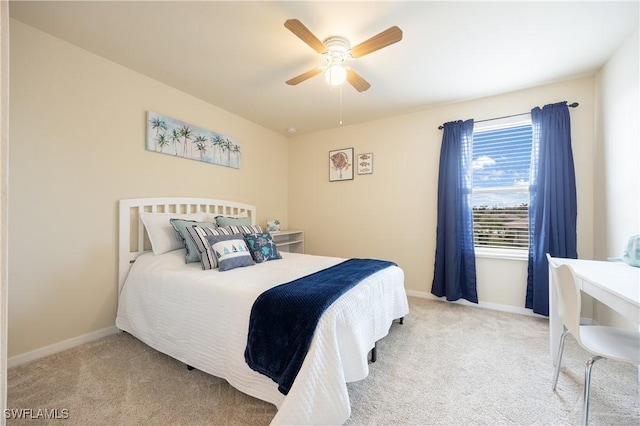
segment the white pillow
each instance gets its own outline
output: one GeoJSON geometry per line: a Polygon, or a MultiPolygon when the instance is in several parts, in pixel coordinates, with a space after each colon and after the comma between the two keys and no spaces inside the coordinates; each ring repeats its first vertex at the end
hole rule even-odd
{"type": "Polygon", "coordinates": [[[171,218],[199,221],[203,221],[206,217],[206,213],[177,214],[171,213],[159,213],[141,212],[140,217],[147,231],[152,248],[153,253],[157,255],[165,253],[185,247],[182,239],[170,223],[171,218]]]}

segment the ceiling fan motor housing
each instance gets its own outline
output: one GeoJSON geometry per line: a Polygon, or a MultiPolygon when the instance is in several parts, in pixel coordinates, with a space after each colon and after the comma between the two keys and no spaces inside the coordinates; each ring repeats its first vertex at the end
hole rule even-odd
{"type": "Polygon", "coordinates": [[[346,38],[338,36],[333,36],[324,40],[323,42],[327,49],[327,53],[324,54],[329,64],[340,64],[348,59],[348,55],[350,48],[349,42],[346,38]]]}

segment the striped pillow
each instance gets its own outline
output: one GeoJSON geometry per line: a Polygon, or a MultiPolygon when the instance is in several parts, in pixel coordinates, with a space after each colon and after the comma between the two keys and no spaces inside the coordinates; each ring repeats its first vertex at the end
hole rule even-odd
{"type": "Polygon", "coordinates": [[[263,233],[262,229],[260,225],[228,225],[220,227],[225,229],[233,234],[240,233],[244,234],[251,233],[263,233]]]}
{"type": "Polygon", "coordinates": [[[215,255],[207,238],[207,236],[232,235],[229,229],[221,228],[216,228],[197,226],[191,226],[187,231],[200,255],[200,259],[203,270],[213,269],[217,267],[217,260],[215,255]]]}

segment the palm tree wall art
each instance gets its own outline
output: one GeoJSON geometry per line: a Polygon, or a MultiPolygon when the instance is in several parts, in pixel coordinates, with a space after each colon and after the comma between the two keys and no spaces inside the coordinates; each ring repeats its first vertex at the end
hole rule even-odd
{"type": "Polygon", "coordinates": [[[147,117],[147,126],[146,149],[151,151],[238,169],[241,162],[241,146],[240,142],[216,132],[193,125],[176,119],[153,112],[148,110],[147,117]]]}

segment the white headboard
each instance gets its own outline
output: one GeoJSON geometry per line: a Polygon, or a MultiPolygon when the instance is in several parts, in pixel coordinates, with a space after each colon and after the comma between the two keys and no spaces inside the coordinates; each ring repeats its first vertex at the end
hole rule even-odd
{"type": "Polygon", "coordinates": [[[140,254],[150,250],[146,233],[138,212],[174,213],[179,214],[203,212],[228,216],[233,216],[247,214],[251,219],[251,223],[255,225],[256,221],[256,208],[252,205],[222,200],[198,198],[171,197],[173,198],[148,198],[119,200],[119,232],[118,275],[119,295],[131,265],[140,254]]]}

